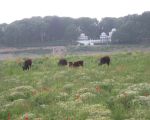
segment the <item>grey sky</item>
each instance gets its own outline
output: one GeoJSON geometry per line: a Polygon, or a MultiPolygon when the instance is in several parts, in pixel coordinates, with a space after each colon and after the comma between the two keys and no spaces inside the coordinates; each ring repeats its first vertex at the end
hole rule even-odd
{"type": "Polygon", "coordinates": [[[19,20],[25,18],[29,18],[33,16],[42,16],[40,17],[56,15],[61,17],[63,16],[76,18],[81,17],[88,17],[100,19],[104,17],[119,17],[124,16],[130,14],[140,14],[145,11],[150,11],[150,0],[0,0],[0,23],[10,23],[16,20],[19,20]]]}

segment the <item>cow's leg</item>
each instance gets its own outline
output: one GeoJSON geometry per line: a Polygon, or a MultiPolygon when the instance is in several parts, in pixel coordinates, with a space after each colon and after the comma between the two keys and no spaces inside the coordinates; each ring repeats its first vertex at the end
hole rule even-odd
{"type": "Polygon", "coordinates": [[[109,62],[107,64],[109,67],[109,62]]]}
{"type": "Polygon", "coordinates": [[[29,66],[27,66],[27,70],[29,70],[29,66]]]}

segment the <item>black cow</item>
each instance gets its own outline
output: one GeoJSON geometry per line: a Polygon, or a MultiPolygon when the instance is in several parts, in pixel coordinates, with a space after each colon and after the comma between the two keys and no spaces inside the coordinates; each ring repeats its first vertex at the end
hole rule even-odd
{"type": "Polygon", "coordinates": [[[99,65],[107,64],[109,67],[110,61],[110,57],[109,56],[105,56],[101,58],[100,57],[99,65]]]}
{"type": "Polygon", "coordinates": [[[29,70],[30,69],[32,64],[32,60],[30,59],[26,59],[23,64],[22,68],[24,69],[22,70],[29,70]]]}
{"type": "Polygon", "coordinates": [[[67,64],[67,60],[65,59],[60,59],[58,63],[59,66],[66,66],[67,64]]]}
{"type": "Polygon", "coordinates": [[[77,61],[73,63],[74,62],[69,62],[69,67],[78,67],[82,66],[83,68],[83,65],[84,61],[80,61],[82,60],[78,61],[77,61]]]}

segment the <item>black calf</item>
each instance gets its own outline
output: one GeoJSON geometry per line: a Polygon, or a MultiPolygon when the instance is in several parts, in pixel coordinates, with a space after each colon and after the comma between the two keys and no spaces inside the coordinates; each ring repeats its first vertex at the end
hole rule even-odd
{"type": "Polygon", "coordinates": [[[67,65],[67,60],[65,59],[60,59],[58,63],[59,66],[63,66],[67,65]]]}
{"type": "Polygon", "coordinates": [[[29,70],[30,69],[32,64],[32,60],[31,59],[27,59],[26,61],[25,59],[23,66],[22,65],[23,70],[29,70]]]}
{"type": "Polygon", "coordinates": [[[109,67],[110,61],[110,57],[109,56],[105,56],[101,58],[100,61],[99,65],[107,64],[109,67]]]}

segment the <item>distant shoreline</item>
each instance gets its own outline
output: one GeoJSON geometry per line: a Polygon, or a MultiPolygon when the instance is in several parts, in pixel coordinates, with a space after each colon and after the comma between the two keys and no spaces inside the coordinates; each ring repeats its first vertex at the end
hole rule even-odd
{"type": "MultiPolygon", "coordinates": [[[[148,45],[97,45],[95,46],[68,46],[66,47],[67,51],[67,55],[100,55],[100,54],[104,55],[108,54],[107,55],[120,53],[127,52],[150,52],[150,46],[148,45]]],[[[65,47],[63,46],[47,46],[45,47],[30,47],[24,48],[6,47],[0,48],[0,60],[12,59],[28,57],[33,58],[41,57],[42,56],[52,56],[52,52],[53,48],[65,47]]]]}

